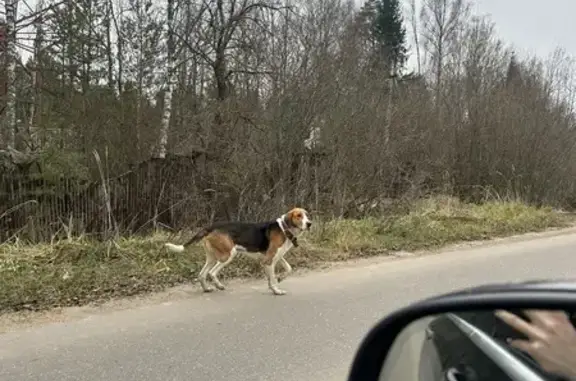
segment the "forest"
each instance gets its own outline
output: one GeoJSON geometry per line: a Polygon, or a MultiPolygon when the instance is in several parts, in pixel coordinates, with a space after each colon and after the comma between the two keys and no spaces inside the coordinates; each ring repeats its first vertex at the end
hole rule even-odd
{"type": "Polygon", "coordinates": [[[536,206],[570,208],[576,204],[575,59],[559,47],[550,57],[518,56],[510,43],[501,40],[490,17],[474,14],[471,0],[369,0],[362,4],[345,0],[79,0],[6,0],[3,12],[0,114],[0,240],[18,235],[33,240],[47,240],[55,235],[80,233],[132,235],[160,227],[178,230],[217,219],[267,219],[297,204],[325,217],[357,218],[382,215],[397,200],[409,201],[440,194],[475,203],[490,199],[516,200],[536,206]]]}

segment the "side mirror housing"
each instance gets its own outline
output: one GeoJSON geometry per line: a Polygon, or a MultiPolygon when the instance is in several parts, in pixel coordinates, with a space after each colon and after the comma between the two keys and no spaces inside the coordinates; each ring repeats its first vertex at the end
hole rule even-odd
{"type": "Polygon", "coordinates": [[[526,353],[524,344],[534,339],[531,329],[542,330],[546,327],[564,324],[562,334],[566,346],[570,335],[571,353],[576,354],[576,330],[571,322],[572,312],[576,312],[576,282],[568,281],[553,282],[540,281],[534,282],[486,285],[458,291],[422,300],[394,312],[376,324],[364,338],[356,354],[349,373],[348,381],[410,381],[481,381],[485,379],[497,380],[496,373],[507,379],[516,379],[540,381],[553,379],[557,380],[576,379],[576,357],[569,369],[557,369],[543,361],[538,362],[538,353],[526,353]],[[547,323],[545,319],[557,319],[547,323]]]}

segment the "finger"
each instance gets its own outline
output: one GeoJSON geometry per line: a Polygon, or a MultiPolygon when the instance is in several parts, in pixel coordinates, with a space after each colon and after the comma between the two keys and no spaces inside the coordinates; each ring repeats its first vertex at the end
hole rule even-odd
{"type": "Polygon", "coordinates": [[[556,319],[568,320],[567,314],[563,311],[559,310],[549,311],[551,310],[525,310],[524,313],[529,317],[531,321],[540,322],[544,322],[551,319],[557,320],[556,319]]]}
{"type": "Polygon", "coordinates": [[[495,315],[507,324],[526,336],[531,339],[542,340],[546,339],[546,334],[542,330],[526,321],[515,315],[507,311],[501,310],[495,311],[495,315]]]}
{"type": "Polygon", "coordinates": [[[515,348],[520,350],[532,356],[533,357],[537,357],[539,349],[541,349],[542,345],[540,341],[533,341],[533,342],[525,340],[517,339],[508,339],[508,344],[515,348]]]}
{"type": "Polygon", "coordinates": [[[565,312],[561,311],[530,310],[526,310],[525,313],[534,325],[540,327],[549,331],[556,331],[559,329],[561,330],[567,327],[572,327],[572,326],[565,312]]]}

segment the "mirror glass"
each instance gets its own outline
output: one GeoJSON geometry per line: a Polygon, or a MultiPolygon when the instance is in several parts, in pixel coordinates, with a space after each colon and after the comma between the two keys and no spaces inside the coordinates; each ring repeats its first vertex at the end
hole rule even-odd
{"type": "Polygon", "coordinates": [[[576,381],[576,315],[570,311],[514,310],[483,311],[446,313],[426,317],[411,323],[398,335],[383,365],[379,380],[394,381],[506,381],[510,380],[523,381],[561,380],[576,381]]]}

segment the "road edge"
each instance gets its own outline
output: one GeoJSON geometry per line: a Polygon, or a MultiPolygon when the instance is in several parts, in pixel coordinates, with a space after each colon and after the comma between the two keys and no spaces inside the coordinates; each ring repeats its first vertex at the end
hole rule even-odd
{"type": "MultiPolygon", "coordinates": [[[[133,309],[149,305],[161,304],[168,301],[173,302],[194,297],[201,297],[202,293],[197,289],[198,285],[194,282],[168,288],[163,291],[143,294],[131,297],[117,298],[100,303],[91,303],[82,306],[64,307],[41,311],[22,311],[0,315],[0,334],[12,331],[45,324],[67,322],[86,318],[91,315],[111,313],[117,311],[133,309]]],[[[312,268],[296,269],[291,277],[296,277],[335,270],[341,268],[367,266],[384,262],[414,259],[419,257],[446,254],[457,251],[489,247],[556,237],[565,235],[576,234],[576,222],[567,227],[547,229],[543,231],[520,234],[483,240],[467,241],[451,244],[432,250],[421,250],[410,252],[401,251],[371,257],[357,258],[344,261],[320,263],[312,268]]],[[[227,280],[230,286],[260,282],[259,278],[239,278],[227,280]]]]}

